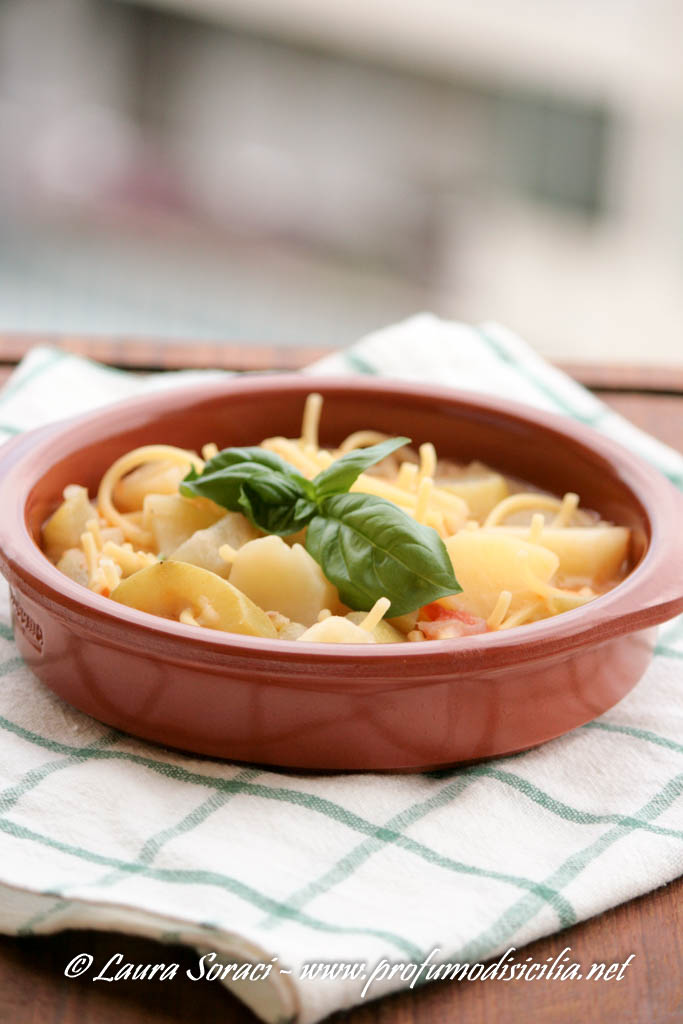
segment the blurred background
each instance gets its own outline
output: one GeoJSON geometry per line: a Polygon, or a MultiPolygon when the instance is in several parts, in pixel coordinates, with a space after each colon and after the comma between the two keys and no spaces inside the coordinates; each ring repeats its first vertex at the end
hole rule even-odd
{"type": "Polygon", "coordinates": [[[678,0],[383,0],[138,0],[0,0],[0,330],[86,332],[323,346],[351,342],[364,333],[424,308],[460,320],[505,322],[553,360],[683,363],[683,4],[678,0]]]}

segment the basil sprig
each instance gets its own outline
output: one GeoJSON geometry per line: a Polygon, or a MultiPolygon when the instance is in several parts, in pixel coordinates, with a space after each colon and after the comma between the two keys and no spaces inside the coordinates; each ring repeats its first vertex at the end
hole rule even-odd
{"type": "Polygon", "coordinates": [[[326,577],[337,586],[342,602],[356,610],[369,610],[378,598],[386,595],[391,600],[391,616],[402,615],[436,599],[460,592],[445,545],[435,529],[416,522],[396,505],[380,497],[362,493],[348,493],[359,474],[409,442],[409,438],[399,437],[343,455],[310,481],[279,456],[259,447],[225,449],[207,462],[199,475],[193,467],[179,486],[184,496],[208,498],[229,510],[242,512],[258,529],[285,537],[307,526],[305,548],[320,565],[326,577]]]}
{"type": "Polygon", "coordinates": [[[276,454],[258,447],[224,449],[207,462],[199,475],[193,467],[180,484],[180,492],[189,497],[205,497],[230,510],[242,512],[257,527],[267,532],[284,536],[299,531],[307,524],[317,510],[315,489],[312,483],[276,454]]]}

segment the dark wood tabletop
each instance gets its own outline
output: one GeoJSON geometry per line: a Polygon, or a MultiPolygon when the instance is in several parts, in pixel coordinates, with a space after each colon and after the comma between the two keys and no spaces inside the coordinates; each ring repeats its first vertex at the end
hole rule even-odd
{"type": "MultiPolygon", "coordinates": [[[[683,1021],[683,878],[669,885],[524,948],[523,955],[542,963],[571,946],[571,959],[584,965],[622,963],[635,954],[620,981],[574,981],[540,980],[510,984],[494,981],[433,983],[420,990],[390,997],[329,1018],[330,1022],[352,1024],[499,1024],[675,1024],[683,1021]]],[[[0,937],[0,1024],[166,1024],[172,1022],[219,1022],[223,1024],[256,1024],[256,1018],[217,982],[197,985],[184,977],[185,968],[196,967],[196,955],[191,950],[164,946],[136,937],[105,933],[71,931],[54,936],[24,938],[0,937]],[[172,982],[134,981],[93,985],[88,976],[71,981],[64,977],[64,968],[76,954],[89,951],[101,965],[117,952],[133,963],[177,962],[181,968],[172,982]]],[[[0,384],[32,344],[53,344],[115,365],[140,370],[206,366],[233,369],[296,369],[324,353],[319,349],[264,346],[258,344],[182,343],[129,338],[44,337],[0,334],[0,384]]],[[[648,367],[573,364],[562,367],[639,426],[678,449],[683,451],[683,367],[648,367]]]]}

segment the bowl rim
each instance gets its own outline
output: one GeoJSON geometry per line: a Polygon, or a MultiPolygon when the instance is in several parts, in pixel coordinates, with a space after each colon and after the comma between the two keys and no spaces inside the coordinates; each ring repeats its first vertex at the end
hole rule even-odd
{"type": "Polygon", "coordinates": [[[677,527],[683,508],[683,497],[659,471],[610,438],[573,419],[491,395],[393,379],[256,373],[177,386],[156,393],[139,395],[23,433],[0,448],[0,501],[7,511],[0,519],[0,567],[11,582],[18,579],[39,606],[49,601],[51,611],[83,633],[95,632],[110,644],[130,647],[134,639],[167,657],[215,665],[220,658],[276,661],[300,672],[305,664],[323,660],[342,669],[360,658],[373,677],[403,660],[414,673],[430,668],[429,674],[492,670],[548,656],[562,656],[579,647],[651,626],[683,611],[683,573],[683,541],[677,527]],[[298,398],[312,391],[399,394],[420,403],[443,403],[523,423],[578,446],[609,463],[615,476],[633,495],[648,520],[649,542],[645,556],[617,586],[580,607],[507,631],[420,644],[335,645],[244,636],[187,625],[121,605],[70,580],[49,561],[31,535],[27,520],[27,498],[46,470],[26,475],[26,466],[49,448],[59,447],[54,462],[95,442],[83,440],[86,425],[96,431],[115,418],[137,415],[143,424],[168,411],[169,400],[183,406],[198,405],[235,392],[256,395],[285,389],[298,398]],[[23,491],[8,495],[14,476],[24,468],[23,491]],[[668,547],[675,544],[674,558],[668,547]]]}

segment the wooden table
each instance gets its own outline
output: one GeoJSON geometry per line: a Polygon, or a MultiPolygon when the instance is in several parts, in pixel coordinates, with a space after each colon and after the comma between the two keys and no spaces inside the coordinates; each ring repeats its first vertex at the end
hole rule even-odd
{"type": "MultiPolygon", "coordinates": [[[[523,954],[541,963],[570,946],[572,959],[584,964],[624,962],[631,954],[636,954],[620,982],[555,981],[466,983],[435,983],[419,991],[390,997],[330,1018],[330,1022],[397,1024],[524,1024],[528,1021],[543,1024],[674,1024],[683,1020],[683,879],[525,948],[523,954]]],[[[256,1019],[217,982],[199,986],[184,978],[185,968],[196,966],[196,956],[185,948],[161,947],[155,942],[117,934],[74,931],[44,938],[0,938],[0,1024],[165,1024],[169,1022],[219,1022],[223,1024],[255,1024],[256,1019]],[[94,986],[88,979],[66,980],[63,968],[77,953],[89,951],[101,965],[118,951],[133,963],[177,962],[182,966],[173,982],[121,982],[94,986]]],[[[234,369],[296,369],[321,354],[321,350],[265,347],[258,345],[181,344],[132,339],[5,336],[0,336],[0,384],[31,343],[54,344],[116,365],[138,370],[206,366],[234,369]]],[[[599,394],[602,399],[644,429],[681,450],[683,446],[683,368],[573,365],[562,367],[599,394]]]]}

